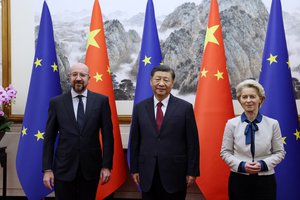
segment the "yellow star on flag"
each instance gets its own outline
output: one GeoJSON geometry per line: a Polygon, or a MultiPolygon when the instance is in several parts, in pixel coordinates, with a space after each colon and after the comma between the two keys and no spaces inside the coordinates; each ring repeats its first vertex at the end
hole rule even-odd
{"type": "Polygon", "coordinates": [[[100,47],[95,38],[97,34],[102,30],[100,29],[96,29],[94,30],[89,32],[88,36],[88,40],[87,49],[90,45],[98,48],[100,48],[100,47]]]}
{"type": "Polygon", "coordinates": [[[201,72],[201,77],[206,77],[206,76],[208,72],[204,67],[203,70],[201,72]]]}
{"type": "Polygon", "coordinates": [[[209,28],[207,27],[206,35],[205,40],[204,50],[205,50],[208,43],[209,42],[215,43],[215,44],[219,45],[219,43],[215,36],[214,35],[214,34],[219,27],[219,25],[214,25],[216,26],[213,26],[209,28]]]}
{"type": "Polygon", "coordinates": [[[111,71],[110,66],[107,66],[107,71],[110,75],[111,73],[111,71]]]}
{"type": "Polygon", "coordinates": [[[36,58],[36,61],[34,62],[36,69],[38,66],[42,66],[41,61],[42,63],[42,59],[40,59],[36,58]]]}
{"type": "Polygon", "coordinates": [[[300,139],[300,133],[296,128],[296,132],[293,134],[296,136],[296,140],[300,139]]]}
{"type": "Polygon", "coordinates": [[[289,69],[290,67],[290,60],[289,60],[285,63],[287,63],[289,69]]]}
{"type": "Polygon", "coordinates": [[[102,81],[102,78],[103,74],[99,74],[97,71],[95,76],[93,76],[96,80],[97,83],[99,80],[102,81]]]}
{"type": "Polygon", "coordinates": [[[44,132],[40,132],[38,129],[38,133],[33,136],[37,137],[37,141],[41,139],[44,139],[44,136],[42,136],[46,133],[44,132]]]}
{"type": "Polygon", "coordinates": [[[282,137],[282,141],[285,146],[287,144],[285,140],[286,140],[286,137],[282,137]]]}
{"type": "Polygon", "coordinates": [[[276,61],[277,55],[273,56],[271,53],[270,56],[267,60],[270,62],[270,66],[273,62],[277,63],[277,59],[276,61]]]}
{"type": "Polygon", "coordinates": [[[23,127],[22,132],[22,136],[27,135],[27,128],[23,127]]]}
{"type": "Polygon", "coordinates": [[[50,66],[53,68],[53,72],[57,71],[58,73],[58,66],[56,64],[55,62],[54,64],[50,66]]]}
{"type": "Polygon", "coordinates": [[[217,80],[221,79],[225,79],[223,77],[223,72],[220,72],[218,69],[216,74],[213,75],[217,77],[217,80]]]}
{"type": "Polygon", "coordinates": [[[150,62],[151,57],[147,57],[145,54],[145,57],[143,61],[144,62],[144,66],[148,65],[146,64],[151,64],[151,60],[150,62]]]}

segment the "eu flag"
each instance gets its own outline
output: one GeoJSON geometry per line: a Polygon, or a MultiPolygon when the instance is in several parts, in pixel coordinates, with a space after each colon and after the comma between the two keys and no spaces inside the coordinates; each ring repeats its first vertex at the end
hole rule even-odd
{"type": "MultiPolygon", "coordinates": [[[[141,49],[140,54],[139,67],[137,77],[135,95],[134,101],[134,105],[138,103],[147,98],[151,97],[153,94],[152,89],[150,85],[150,72],[154,67],[159,65],[162,61],[162,56],[157,29],[154,8],[152,0],[148,0],[147,4],[145,17],[144,22],[144,28],[143,32],[141,49]]],[[[129,163],[130,158],[129,149],[130,144],[128,144],[127,158],[129,163]]]]}
{"type": "Polygon", "coordinates": [[[150,73],[153,68],[158,65],[162,62],[162,55],[160,47],[159,39],[157,31],[155,16],[154,8],[152,0],[148,0],[147,4],[145,17],[144,24],[144,28],[143,32],[141,49],[140,54],[139,66],[136,85],[134,104],[136,104],[145,99],[153,95],[152,89],[150,85],[150,73]]]}
{"type": "Polygon", "coordinates": [[[38,200],[50,193],[51,191],[45,188],[43,184],[42,161],[42,149],[47,117],[48,107],[50,98],[61,94],[60,80],[59,76],[53,31],[51,16],[46,2],[44,2],[39,31],[31,78],[27,100],[19,143],[16,160],[17,173],[21,184],[26,195],[29,200],[38,200]]]}
{"type": "Polygon", "coordinates": [[[266,99],[261,109],[261,113],[278,120],[280,124],[284,146],[287,153],[284,160],[275,168],[277,181],[277,199],[281,200],[294,199],[300,199],[298,184],[300,177],[300,172],[299,168],[300,164],[300,133],[298,127],[298,117],[291,74],[290,65],[287,48],[280,0],[273,0],[270,13],[262,63],[262,68],[259,81],[264,87],[266,95],[266,99]]]}

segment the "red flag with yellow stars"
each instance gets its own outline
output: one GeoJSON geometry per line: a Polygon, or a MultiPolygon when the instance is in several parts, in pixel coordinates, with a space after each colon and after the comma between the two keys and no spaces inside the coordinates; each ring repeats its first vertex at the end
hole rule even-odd
{"type": "Polygon", "coordinates": [[[220,152],[222,141],[224,128],[227,120],[235,116],[234,115],[230,86],[226,66],[226,60],[221,25],[217,0],[211,0],[210,12],[209,16],[204,48],[197,89],[194,109],[196,118],[200,142],[200,176],[196,181],[207,200],[224,200],[228,199],[227,190],[229,173],[229,169],[220,157],[220,152]]]}
{"type": "Polygon", "coordinates": [[[111,180],[107,183],[103,185],[99,185],[96,199],[103,199],[112,193],[124,183],[126,179],[127,175],[127,167],[123,150],[119,126],[114,94],[113,85],[111,76],[106,44],[104,30],[102,15],[100,7],[98,0],[95,0],[94,3],[90,27],[90,31],[88,37],[87,49],[86,56],[86,64],[89,68],[91,78],[89,84],[88,88],[92,91],[100,93],[105,95],[109,97],[109,102],[111,110],[111,116],[113,124],[114,143],[114,147],[113,168],[111,174],[111,180]]]}

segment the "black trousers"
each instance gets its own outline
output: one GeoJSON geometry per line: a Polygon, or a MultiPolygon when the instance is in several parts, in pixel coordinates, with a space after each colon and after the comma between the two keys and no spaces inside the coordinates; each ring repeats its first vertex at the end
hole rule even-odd
{"type": "Polygon", "coordinates": [[[78,169],[77,175],[74,180],[70,181],[63,181],[55,179],[54,183],[55,195],[55,199],[58,200],[95,200],[96,195],[99,182],[99,177],[95,177],[95,179],[91,180],[86,180],[83,175],[80,169],[78,169]]]}
{"type": "Polygon", "coordinates": [[[142,191],[142,199],[145,200],[185,200],[186,194],[186,190],[174,193],[168,193],[164,188],[161,182],[158,166],[156,164],[156,167],[152,183],[152,185],[149,191],[147,192],[142,191]]]}
{"type": "Polygon", "coordinates": [[[247,175],[231,172],[229,179],[229,185],[228,189],[229,197],[230,200],[276,200],[276,179],[274,174],[272,175],[258,176],[260,175],[247,175]]]}

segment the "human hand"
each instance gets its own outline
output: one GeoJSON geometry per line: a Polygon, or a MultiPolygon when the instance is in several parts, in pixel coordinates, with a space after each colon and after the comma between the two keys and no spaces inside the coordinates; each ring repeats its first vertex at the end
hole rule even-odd
{"type": "Polygon", "coordinates": [[[139,173],[135,173],[133,174],[132,175],[133,180],[137,186],[138,185],[140,184],[140,180],[139,173]]]}
{"type": "Polygon", "coordinates": [[[45,187],[51,190],[53,189],[54,185],[54,175],[52,171],[53,170],[47,170],[44,172],[43,179],[43,183],[45,187]]]}
{"type": "Polygon", "coordinates": [[[110,169],[106,168],[102,168],[100,174],[100,184],[102,185],[107,183],[107,181],[108,183],[111,177],[111,173],[110,169]]]}
{"type": "Polygon", "coordinates": [[[186,176],[186,180],[187,186],[188,187],[195,183],[196,177],[192,176],[186,176]]]}
{"type": "Polygon", "coordinates": [[[261,171],[261,166],[259,162],[246,162],[245,167],[245,171],[250,174],[256,174],[261,171]]]}

